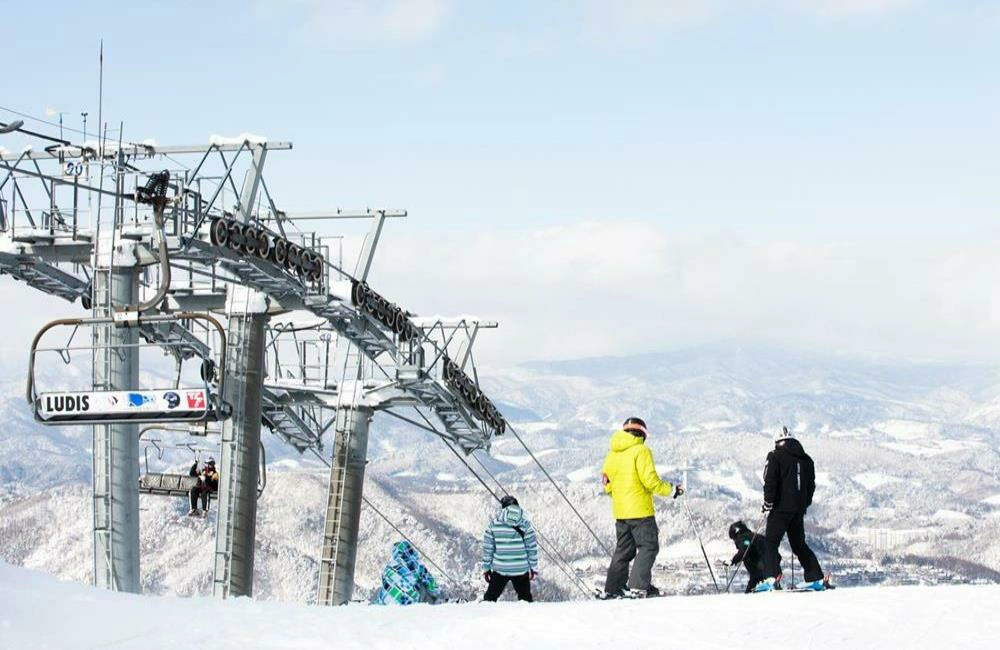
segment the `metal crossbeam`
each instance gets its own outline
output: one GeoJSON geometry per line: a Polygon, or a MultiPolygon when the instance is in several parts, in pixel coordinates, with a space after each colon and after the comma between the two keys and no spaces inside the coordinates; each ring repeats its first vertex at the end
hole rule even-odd
{"type": "MultiPolygon", "coordinates": [[[[104,157],[111,159],[119,154],[126,156],[140,156],[202,154],[212,151],[234,152],[248,144],[255,144],[254,140],[237,143],[176,146],[147,145],[130,143],[119,148],[106,146],[104,157]]],[[[69,145],[38,151],[33,150],[16,154],[12,153],[0,155],[0,160],[9,161],[22,159],[31,160],[41,160],[91,158],[97,158],[98,153],[94,148],[77,145],[69,145]]],[[[289,150],[294,147],[291,142],[273,141],[265,144],[268,150],[289,150]]]]}

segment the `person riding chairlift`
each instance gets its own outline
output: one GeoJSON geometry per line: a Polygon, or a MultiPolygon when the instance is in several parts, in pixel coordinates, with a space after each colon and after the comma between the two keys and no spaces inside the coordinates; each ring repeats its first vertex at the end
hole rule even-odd
{"type": "Polygon", "coordinates": [[[201,473],[198,469],[198,460],[194,462],[189,471],[189,476],[198,477],[198,482],[190,491],[190,509],[187,516],[206,516],[208,511],[209,494],[218,493],[219,475],[216,469],[214,458],[209,457],[201,473]],[[200,497],[201,503],[201,511],[196,505],[200,497]]]}

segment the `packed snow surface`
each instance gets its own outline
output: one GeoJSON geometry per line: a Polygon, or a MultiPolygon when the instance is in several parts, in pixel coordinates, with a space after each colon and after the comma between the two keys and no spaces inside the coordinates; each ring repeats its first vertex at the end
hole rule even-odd
{"type": "Polygon", "coordinates": [[[354,606],[331,608],[240,599],[225,601],[203,598],[156,597],[104,592],[81,584],[61,582],[45,574],[0,564],[0,647],[14,649],[113,648],[124,650],[207,644],[214,650],[258,648],[279,649],[387,649],[473,647],[477,650],[504,649],[689,647],[702,649],[775,648],[776,638],[767,631],[780,630],[781,646],[819,648],[877,648],[924,647],[990,648],[1000,636],[1000,620],[993,614],[1000,597],[1000,586],[846,588],[832,592],[676,597],[637,601],[534,603],[478,603],[401,607],[354,606]]]}

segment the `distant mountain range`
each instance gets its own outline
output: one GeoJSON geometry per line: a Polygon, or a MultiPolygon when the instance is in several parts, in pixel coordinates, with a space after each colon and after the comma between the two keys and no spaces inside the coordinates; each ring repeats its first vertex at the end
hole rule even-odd
{"type": "MultiPolygon", "coordinates": [[[[610,507],[597,481],[609,434],[626,416],[639,415],[651,426],[649,442],[665,479],[688,477],[689,504],[714,558],[732,555],[725,528],[738,517],[754,523],[759,517],[761,465],[779,426],[788,425],[817,462],[819,488],[808,521],[824,561],[852,558],[876,563],[895,556],[960,564],[971,574],[1000,570],[1000,368],[857,359],[792,352],[774,348],[725,345],[637,356],[530,363],[513,368],[480,368],[487,393],[498,401],[514,428],[608,544],[611,540],[610,507]]],[[[89,570],[89,429],[43,427],[34,423],[23,401],[23,378],[8,366],[0,384],[0,490],[0,543],[0,558],[83,580],[89,570]]],[[[369,494],[467,589],[472,589],[479,536],[493,506],[482,487],[436,437],[384,416],[376,416],[370,441],[369,494]]],[[[322,466],[265,433],[272,478],[260,509],[258,593],[265,597],[306,600],[312,596],[325,475],[322,466]]],[[[531,517],[582,573],[596,579],[607,559],[564,503],[510,432],[476,458],[519,497],[531,517]]],[[[214,528],[180,517],[181,503],[143,496],[144,584],[153,592],[205,593],[214,528]]],[[[688,520],[674,502],[660,505],[662,560],[699,556],[688,520]]],[[[372,586],[394,532],[366,514],[358,579],[362,589],[372,586]]],[[[191,462],[191,451],[171,449],[154,466],[182,468],[191,462]]],[[[545,573],[552,595],[570,595],[572,587],[552,565],[545,573]]],[[[475,461],[470,465],[492,483],[475,461]]]]}

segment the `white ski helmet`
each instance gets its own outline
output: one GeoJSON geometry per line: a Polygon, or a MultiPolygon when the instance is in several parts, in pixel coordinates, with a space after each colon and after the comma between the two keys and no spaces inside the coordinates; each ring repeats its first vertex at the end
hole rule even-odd
{"type": "Polygon", "coordinates": [[[790,432],[786,426],[782,426],[781,431],[776,435],[774,439],[776,443],[786,440],[790,439],[794,439],[794,435],[790,432]]]}

